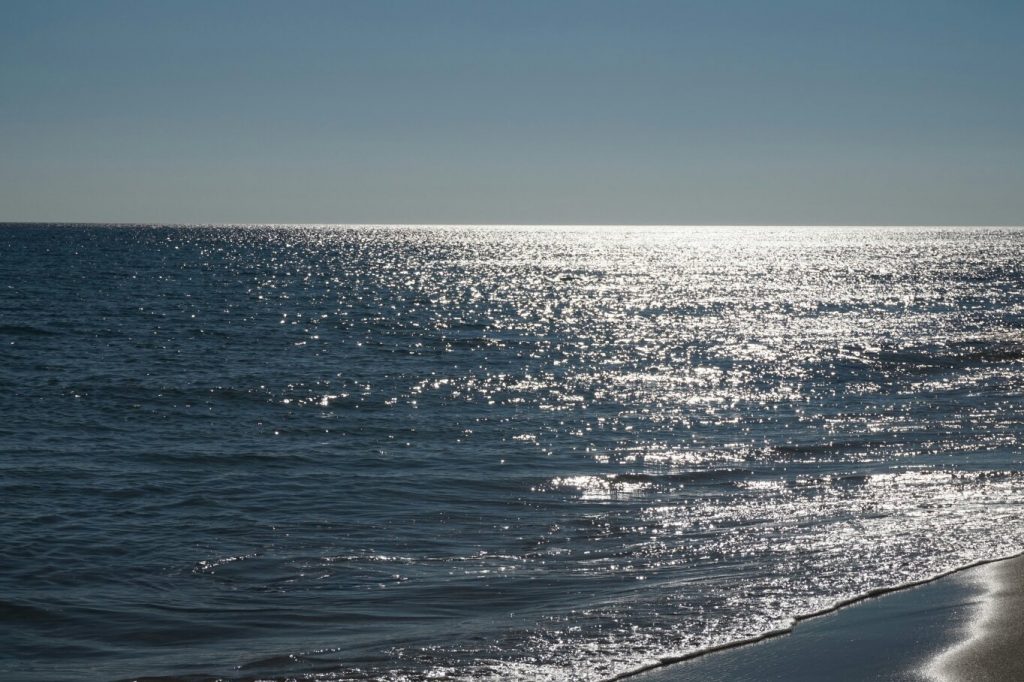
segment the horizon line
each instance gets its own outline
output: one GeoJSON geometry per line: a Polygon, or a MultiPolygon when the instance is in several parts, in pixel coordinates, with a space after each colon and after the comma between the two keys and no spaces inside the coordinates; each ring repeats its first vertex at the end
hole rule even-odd
{"type": "Polygon", "coordinates": [[[670,228],[725,227],[745,228],[750,227],[770,228],[779,227],[874,227],[919,228],[1024,228],[1024,223],[804,223],[622,223],[618,222],[600,223],[549,223],[531,222],[527,223],[495,222],[464,223],[459,222],[417,223],[391,222],[338,222],[206,222],[158,221],[125,221],[67,220],[61,221],[39,220],[0,220],[1,226],[22,225],[136,227],[158,226],[163,227],[463,227],[661,227],[670,228]]]}

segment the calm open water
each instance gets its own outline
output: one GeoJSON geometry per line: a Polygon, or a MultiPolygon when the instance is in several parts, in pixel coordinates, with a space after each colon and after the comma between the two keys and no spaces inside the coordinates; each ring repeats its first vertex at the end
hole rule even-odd
{"type": "Polygon", "coordinates": [[[0,677],[15,680],[230,679],[453,679],[601,680],[656,659],[763,632],[844,598],[1024,548],[1024,230],[911,228],[139,227],[6,225],[0,233],[0,677]]]}

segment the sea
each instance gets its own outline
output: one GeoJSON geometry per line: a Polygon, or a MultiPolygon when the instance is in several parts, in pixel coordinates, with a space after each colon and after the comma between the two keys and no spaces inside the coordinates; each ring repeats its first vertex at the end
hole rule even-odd
{"type": "Polygon", "coordinates": [[[2,224],[0,245],[0,679],[25,681],[388,680],[609,680],[664,660],[789,627],[796,617],[1024,548],[1024,230],[1016,228],[2,224]]]}

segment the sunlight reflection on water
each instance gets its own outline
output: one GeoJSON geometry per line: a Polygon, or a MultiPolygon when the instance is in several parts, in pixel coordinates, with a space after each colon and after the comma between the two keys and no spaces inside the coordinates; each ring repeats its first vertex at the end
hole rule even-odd
{"type": "MultiPolygon", "coordinates": [[[[1022,231],[1005,229],[844,228],[184,227],[4,231],[3,281],[12,283],[3,318],[27,321],[0,329],[11,350],[5,377],[23,388],[0,399],[12,425],[1,433],[4,496],[12,512],[0,524],[21,563],[0,583],[15,599],[89,609],[68,587],[24,587],[33,562],[57,562],[83,578],[120,620],[162,635],[165,642],[117,644],[121,631],[68,615],[62,625],[86,652],[113,648],[106,674],[254,674],[273,680],[314,672],[332,678],[602,679],[651,660],[763,632],[852,595],[1019,549],[1022,409],[1022,231]],[[125,551],[119,561],[84,549],[116,538],[125,551]],[[81,480],[48,476],[32,463],[43,457],[81,480]],[[188,606],[187,626],[170,615],[172,603],[188,606]]],[[[42,625],[19,636],[27,647],[52,647],[52,634],[42,625]]]]}

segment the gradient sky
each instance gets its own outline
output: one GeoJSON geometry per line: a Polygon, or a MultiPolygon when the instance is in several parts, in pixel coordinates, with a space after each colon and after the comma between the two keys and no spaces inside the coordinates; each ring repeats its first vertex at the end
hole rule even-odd
{"type": "Polygon", "coordinates": [[[0,221],[789,224],[1024,224],[1024,2],[714,0],[707,2],[556,0],[364,2],[173,1],[69,2],[0,2],[0,221]]]}

